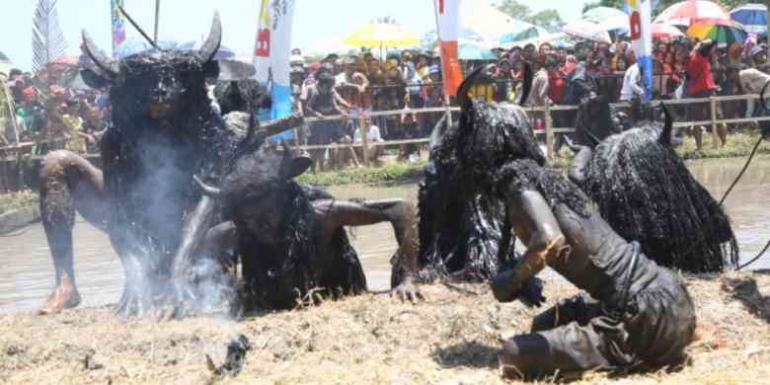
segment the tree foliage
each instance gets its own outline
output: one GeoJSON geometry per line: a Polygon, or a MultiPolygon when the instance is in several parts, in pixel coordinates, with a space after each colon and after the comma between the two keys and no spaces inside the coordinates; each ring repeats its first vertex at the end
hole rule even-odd
{"type": "Polygon", "coordinates": [[[516,0],[501,0],[496,3],[496,7],[502,12],[511,17],[518,20],[522,20],[552,31],[557,30],[563,26],[564,22],[556,9],[548,9],[535,13],[526,5],[516,0]]]}
{"type": "Polygon", "coordinates": [[[38,71],[44,68],[49,63],[62,56],[67,48],[67,44],[59,25],[58,16],[56,9],[57,0],[38,0],[33,22],[33,35],[32,39],[33,53],[32,67],[34,71],[38,71]]]}

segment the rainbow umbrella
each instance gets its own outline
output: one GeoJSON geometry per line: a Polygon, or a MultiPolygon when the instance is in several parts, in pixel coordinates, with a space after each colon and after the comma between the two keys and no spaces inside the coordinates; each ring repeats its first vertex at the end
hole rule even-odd
{"type": "Polygon", "coordinates": [[[747,33],[742,25],[736,22],[728,21],[729,22],[713,23],[708,23],[708,22],[693,24],[687,31],[687,35],[701,40],[710,39],[721,45],[729,45],[735,42],[742,43],[747,39],[747,33]]]}

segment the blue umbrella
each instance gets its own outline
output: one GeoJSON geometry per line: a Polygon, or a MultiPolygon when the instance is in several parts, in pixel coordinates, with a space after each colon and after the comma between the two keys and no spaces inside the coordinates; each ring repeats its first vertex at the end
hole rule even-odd
{"type": "Polygon", "coordinates": [[[491,50],[470,42],[461,42],[459,45],[459,59],[466,60],[496,60],[499,58],[491,50]]]}
{"type": "Polygon", "coordinates": [[[745,29],[749,32],[760,34],[764,34],[767,33],[767,13],[768,9],[766,5],[762,4],[745,4],[730,11],[730,15],[731,19],[744,25],[745,29]]]}
{"type": "Polygon", "coordinates": [[[530,40],[545,36],[550,34],[548,31],[540,27],[533,26],[519,31],[507,33],[501,36],[499,40],[499,45],[512,45],[518,42],[530,40]]]}
{"type": "MultiPolygon", "coordinates": [[[[123,42],[117,49],[114,54],[115,58],[121,59],[136,54],[155,49],[144,38],[132,38],[123,42]]],[[[159,41],[158,46],[163,49],[174,49],[178,43],[172,41],[159,41]]]]}
{"type": "MultiPolygon", "coordinates": [[[[234,58],[236,55],[234,51],[223,45],[222,44],[214,58],[218,60],[234,58]]],[[[191,42],[182,43],[175,47],[175,49],[180,50],[186,51],[199,50],[204,42],[198,41],[189,41],[191,42]]]]}

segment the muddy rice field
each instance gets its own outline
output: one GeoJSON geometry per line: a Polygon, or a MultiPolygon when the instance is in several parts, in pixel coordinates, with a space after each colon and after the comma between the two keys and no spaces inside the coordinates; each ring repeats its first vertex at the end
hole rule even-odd
{"type": "MultiPolygon", "coordinates": [[[[508,382],[501,377],[496,355],[501,336],[528,331],[532,317],[544,309],[529,309],[519,303],[497,304],[485,285],[445,286],[441,284],[422,286],[427,299],[413,306],[380,294],[361,295],[290,311],[253,314],[238,322],[215,316],[162,321],[157,315],[125,319],[113,316],[111,305],[118,300],[123,282],[122,269],[105,236],[81,221],[75,231],[76,275],[84,303],[77,309],[42,318],[33,312],[44,300],[55,282],[43,230],[38,224],[0,242],[0,383],[164,383],[251,383],[290,384],[301,383],[366,384],[370,383],[489,384],[508,382]],[[227,358],[227,345],[239,335],[249,340],[242,366],[227,358]]],[[[567,380],[590,383],[766,383],[770,375],[770,276],[760,270],[770,267],[767,259],[753,266],[761,271],[685,277],[697,306],[700,327],[705,331],[689,349],[689,360],[683,365],[653,372],[616,375],[589,373],[577,378],[558,376],[539,379],[543,382],[567,380]]],[[[744,260],[761,249],[770,235],[770,196],[767,192],[769,157],[757,159],[726,203],[736,231],[744,260]]],[[[386,289],[389,278],[388,258],[396,246],[389,224],[350,229],[355,247],[361,253],[371,289],[386,289]]],[[[719,198],[742,166],[742,160],[710,160],[690,163],[693,174],[719,198]]],[[[387,188],[351,187],[332,188],[332,192],[341,197],[416,197],[416,185],[387,188]]],[[[550,272],[545,272],[547,307],[578,293],[571,285],[550,272]]]]}

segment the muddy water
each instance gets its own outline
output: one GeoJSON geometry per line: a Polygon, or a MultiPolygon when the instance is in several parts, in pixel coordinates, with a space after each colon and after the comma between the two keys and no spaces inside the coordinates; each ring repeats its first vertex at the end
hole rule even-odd
{"type": "MultiPolygon", "coordinates": [[[[19,236],[0,239],[0,312],[32,311],[43,302],[54,284],[54,274],[42,226],[38,224],[25,229],[19,236]]],[[[112,250],[107,236],[79,219],[75,232],[75,260],[76,278],[83,300],[83,306],[94,306],[117,302],[123,286],[123,272],[119,260],[112,250]]],[[[770,197],[767,184],[770,180],[770,157],[757,158],[726,202],[741,247],[742,257],[747,259],[756,254],[770,237],[770,197]]],[[[388,288],[390,272],[389,259],[397,245],[389,223],[350,229],[352,242],[361,255],[370,287],[377,290],[388,288]]],[[[714,196],[721,197],[743,165],[744,159],[710,160],[692,162],[688,164],[695,177],[704,184],[714,196]]],[[[416,184],[396,187],[381,187],[347,186],[331,188],[331,193],[340,198],[351,198],[364,197],[370,199],[405,198],[415,202],[417,189],[416,184]]],[[[752,268],[770,268],[770,253],[752,268]]]]}

